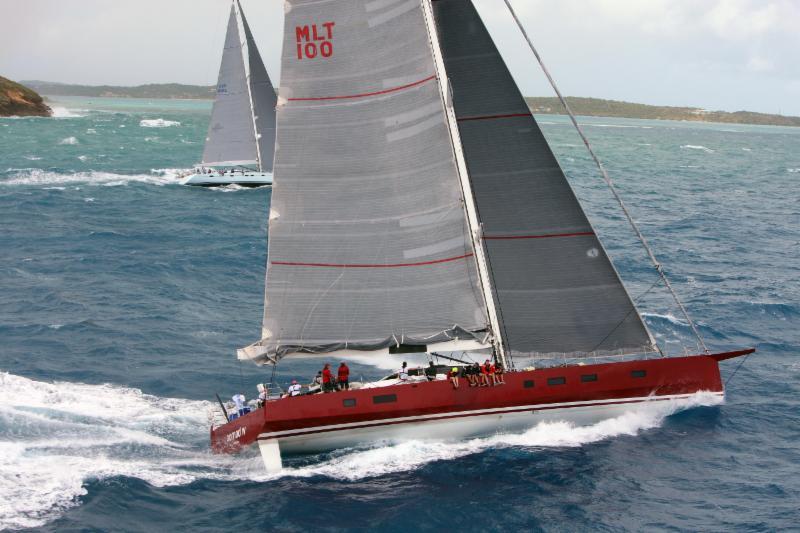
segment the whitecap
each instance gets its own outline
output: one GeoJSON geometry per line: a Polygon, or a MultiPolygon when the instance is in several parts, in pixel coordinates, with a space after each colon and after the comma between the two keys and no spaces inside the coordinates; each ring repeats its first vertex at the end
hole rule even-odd
{"type": "Polygon", "coordinates": [[[58,144],[63,145],[75,145],[79,144],[78,140],[73,136],[62,139],[58,144]]]}
{"type": "Polygon", "coordinates": [[[51,108],[52,110],[52,118],[81,118],[86,116],[85,114],[75,113],[75,111],[86,111],[84,110],[70,110],[66,108],[57,106],[51,108]]]}
{"type": "Polygon", "coordinates": [[[85,155],[81,155],[77,157],[79,160],[84,162],[88,160],[89,158],[89,157],[85,155]]]}
{"type": "Polygon", "coordinates": [[[376,445],[370,448],[339,450],[316,463],[293,467],[289,457],[287,467],[277,474],[266,474],[256,452],[250,449],[236,456],[214,455],[208,450],[208,424],[217,406],[211,402],[151,396],[138,389],[106,384],[99,385],[65,382],[42,382],[0,371],[0,471],[17,473],[13,479],[0,477],[0,528],[38,527],[62,515],[67,510],[80,504],[79,497],[86,494],[85,482],[122,476],[140,479],[157,487],[184,485],[200,479],[268,481],[280,477],[301,477],[324,476],[337,480],[356,480],[417,469],[427,463],[454,459],[496,448],[513,448],[536,455],[543,448],[577,447],[623,435],[633,435],[659,426],[668,415],[690,407],[720,404],[722,400],[718,395],[699,393],[686,400],[663,401],[644,404],[625,414],[588,426],[579,427],[567,422],[544,422],[522,433],[496,435],[468,440],[440,442],[414,441],[391,445],[376,445]]]}
{"type": "Polygon", "coordinates": [[[164,127],[179,126],[182,124],[178,121],[167,120],[160,118],[156,119],[144,119],[140,121],[140,127],[164,127]]]}
{"type": "Polygon", "coordinates": [[[707,153],[714,153],[714,150],[711,149],[701,145],[682,145],[681,148],[683,149],[687,149],[703,151],[707,153]]]}
{"type": "Polygon", "coordinates": [[[800,168],[791,168],[787,169],[787,172],[792,173],[800,173],[800,168]]]}
{"type": "Polygon", "coordinates": [[[83,199],[87,203],[91,203],[95,201],[95,198],[91,197],[87,197],[83,199]]]}
{"type": "Polygon", "coordinates": [[[32,155],[25,155],[24,158],[31,161],[37,161],[42,159],[43,158],[38,156],[32,155]]]}
{"type": "Polygon", "coordinates": [[[642,317],[649,317],[663,319],[668,321],[676,325],[684,326],[688,326],[688,323],[683,320],[679,319],[670,313],[663,314],[653,313],[642,313],[642,317]]]}
{"type": "Polygon", "coordinates": [[[125,185],[132,182],[138,182],[159,185],[177,184],[180,180],[178,173],[168,173],[140,174],[128,175],[97,171],[70,173],[60,173],[38,169],[30,169],[0,181],[0,186],[37,185],[57,185],[75,183],[86,183],[92,185],[125,185]]]}

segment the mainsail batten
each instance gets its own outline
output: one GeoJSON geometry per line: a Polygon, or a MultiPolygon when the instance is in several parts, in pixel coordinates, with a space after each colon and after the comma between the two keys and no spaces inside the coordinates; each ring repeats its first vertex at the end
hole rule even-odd
{"type": "Polygon", "coordinates": [[[609,352],[652,350],[651,337],[571,188],[567,180],[472,3],[464,0],[437,0],[433,5],[467,165],[483,231],[504,342],[512,354],[591,354],[609,352]]]}
{"type": "Polygon", "coordinates": [[[401,346],[425,347],[452,340],[486,344],[488,322],[478,282],[469,232],[461,204],[460,188],[421,4],[391,2],[294,0],[287,3],[275,159],[275,179],[271,204],[264,316],[261,341],[238,352],[240,357],[263,362],[298,353],[333,353],[339,350],[372,351],[401,346]],[[389,180],[374,177],[402,173],[403,179],[389,180]]]}

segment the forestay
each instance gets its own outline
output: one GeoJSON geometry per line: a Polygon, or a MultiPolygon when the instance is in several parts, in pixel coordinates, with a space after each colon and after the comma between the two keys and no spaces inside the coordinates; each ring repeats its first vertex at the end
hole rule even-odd
{"type": "Polygon", "coordinates": [[[467,0],[438,0],[433,3],[440,41],[451,86],[462,144],[478,211],[506,348],[512,354],[580,354],[652,351],[651,338],[537,124],[472,3],[467,0]]]}
{"type": "Polygon", "coordinates": [[[240,34],[235,5],[231,5],[230,13],[214,102],[202,160],[204,165],[256,165],[258,160],[255,131],[243,52],[243,44],[240,34]]]}
{"type": "Polygon", "coordinates": [[[295,0],[287,2],[280,96],[277,114],[278,132],[270,222],[265,306],[262,340],[238,352],[240,357],[272,362],[287,354],[327,353],[342,349],[367,351],[407,345],[421,347],[450,339],[485,342],[487,330],[486,310],[480,292],[448,127],[419,0],[295,0]]]}
{"type": "Polygon", "coordinates": [[[276,124],[275,110],[277,102],[277,97],[274,89],[257,47],[243,11],[237,1],[244,31],[249,69],[249,82],[258,148],[259,170],[263,172],[273,172],[273,167],[276,124]]]}

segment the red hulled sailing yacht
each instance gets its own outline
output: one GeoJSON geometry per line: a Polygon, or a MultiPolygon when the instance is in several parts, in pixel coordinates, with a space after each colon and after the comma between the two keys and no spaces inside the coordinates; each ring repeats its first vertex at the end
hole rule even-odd
{"type": "MultiPolygon", "coordinates": [[[[455,387],[448,381],[416,381],[330,394],[315,394],[274,400],[248,414],[211,429],[212,449],[228,453],[257,442],[268,470],[281,468],[281,453],[319,451],[377,441],[395,442],[406,439],[452,439],[528,428],[543,420],[568,420],[582,425],[704,391],[723,395],[718,361],[753,352],[749,349],[711,355],[699,337],[702,355],[666,358],[648,330],[470,0],[287,0],[271,206],[264,315],[261,340],[239,351],[239,358],[270,365],[290,358],[442,351],[490,353],[508,371],[503,387],[455,387]],[[572,365],[516,371],[514,362],[536,358],[572,361],[572,365]],[[612,361],[601,364],[582,364],[590,357],[612,361]]],[[[632,219],[628,216],[670,292],[671,288],[632,219]]]]}

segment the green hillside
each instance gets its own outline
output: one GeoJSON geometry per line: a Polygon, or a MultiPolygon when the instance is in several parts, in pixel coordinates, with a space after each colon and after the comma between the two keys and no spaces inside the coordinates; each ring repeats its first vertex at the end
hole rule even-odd
{"type": "Polygon", "coordinates": [[[44,102],[41,96],[36,92],[25,86],[0,76],[0,116],[51,116],[51,110],[44,102]]]}
{"type": "MultiPolygon", "coordinates": [[[[766,125],[793,126],[800,126],[800,117],[796,117],[741,111],[736,112],[710,111],[699,108],[656,106],[619,101],[577,97],[567,97],[567,101],[573,112],[577,115],[644,119],[690,121],[766,125]]],[[[563,107],[556,97],[525,97],[529,106],[536,114],[564,114],[563,107]]]]}
{"type": "Polygon", "coordinates": [[[148,84],[136,86],[118,86],[102,85],[98,86],[66,84],[33,80],[24,82],[39,92],[46,95],[59,96],[117,97],[172,99],[210,99],[214,97],[215,91],[215,86],[198,86],[173,83],[161,84],[148,84]]]}

